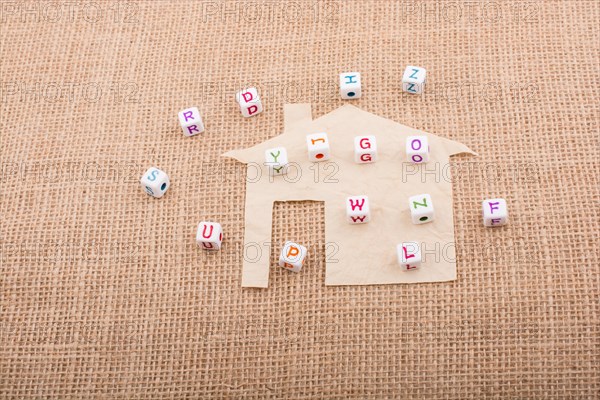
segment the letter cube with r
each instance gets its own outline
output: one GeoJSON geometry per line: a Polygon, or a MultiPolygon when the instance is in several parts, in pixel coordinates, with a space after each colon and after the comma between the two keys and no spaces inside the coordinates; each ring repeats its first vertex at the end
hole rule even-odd
{"type": "Polygon", "coordinates": [[[191,107],[182,111],[178,115],[180,124],[182,128],[184,136],[193,136],[201,133],[205,130],[199,110],[195,107],[191,107]]]}

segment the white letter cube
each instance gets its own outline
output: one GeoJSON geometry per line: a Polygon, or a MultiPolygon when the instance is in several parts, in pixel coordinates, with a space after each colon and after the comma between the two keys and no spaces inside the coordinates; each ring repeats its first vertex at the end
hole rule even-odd
{"type": "Polygon", "coordinates": [[[376,141],[375,136],[357,136],[354,140],[354,156],[355,162],[360,164],[367,163],[371,163],[377,161],[377,145],[376,141]]]}
{"type": "Polygon", "coordinates": [[[196,238],[197,245],[202,248],[208,250],[220,250],[223,238],[223,233],[221,225],[219,223],[209,222],[200,222],[198,226],[196,238]]]}
{"type": "Polygon", "coordinates": [[[263,107],[257,89],[253,87],[246,89],[241,91],[236,94],[236,100],[240,108],[242,115],[247,118],[258,114],[263,111],[263,107]]]}
{"type": "Polygon", "coordinates": [[[408,136],[406,142],[406,150],[407,156],[409,160],[415,163],[424,163],[429,161],[429,147],[428,140],[427,136],[408,136]]]}
{"type": "Polygon", "coordinates": [[[279,266],[294,272],[299,272],[303,266],[307,253],[307,248],[291,241],[287,241],[281,251],[279,261],[279,266]]]}
{"type": "Polygon", "coordinates": [[[369,201],[367,196],[351,196],[346,199],[346,213],[348,222],[352,224],[359,224],[366,223],[370,221],[370,212],[369,201]]]}
{"type": "Polygon", "coordinates": [[[414,270],[419,268],[422,260],[420,247],[417,242],[403,242],[397,245],[397,252],[398,262],[403,270],[406,271],[414,270]]]}
{"type": "Polygon", "coordinates": [[[143,174],[140,180],[141,186],[146,192],[148,194],[156,198],[161,198],[165,193],[169,187],[170,183],[168,175],[163,171],[155,167],[151,167],[143,174]]]}
{"type": "Polygon", "coordinates": [[[356,99],[361,97],[361,80],[360,73],[356,72],[352,72],[348,73],[344,73],[340,74],[340,94],[343,99],[356,99]]]}
{"type": "Polygon", "coordinates": [[[402,82],[402,88],[404,92],[415,94],[423,94],[424,88],[426,81],[426,71],[424,68],[413,66],[408,66],[405,71],[403,75],[402,82]]]}
{"type": "Polygon", "coordinates": [[[484,200],[482,203],[483,218],[484,226],[489,227],[504,226],[508,221],[508,213],[506,201],[503,199],[500,198],[496,199],[492,199],[484,200]]]}
{"type": "Polygon", "coordinates": [[[283,175],[287,173],[288,158],[286,149],[283,147],[276,147],[278,148],[267,149],[265,152],[265,164],[267,165],[270,175],[273,176],[283,175]]]}
{"type": "Polygon", "coordinates": [[[178,116],[181,127],[185,136],[193,136],[201,133],[205,130],[199,110],[195,107],[192,107],[179,112],[178,116]]]}
{"type": "Polygon", "coordinates": [[[434,210],[431,197],[429,194],[419,194],[421,195],[416,195],[409,198],[409,206],[412,220],[413,224],[421,224],[430,222],[434,220],[434,210]]]}
{"type": "Polygon", "coordinates": [[[307,142],[308,154],[309,160],[315,162],[329,160],[330,156],[330,147],[327,134],[325,133],[317,133],[313,134],[309,134],[306,138],[307,142]]]}

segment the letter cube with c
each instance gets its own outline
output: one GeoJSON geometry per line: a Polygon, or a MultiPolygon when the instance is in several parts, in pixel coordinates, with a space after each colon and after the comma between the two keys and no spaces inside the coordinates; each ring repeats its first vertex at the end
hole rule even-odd
{"type": "Polygon", "coordinates": [[[421,252],[419,244],[416,242],[403,242],[397,245],[397,254],[398,262],[404,271],[409,271],[414,270],[419,268],[421,264],[421,252]]]}
{"type": "Polygon", "coordinates": [[[367,196],[351,196],[346,199],[346,213],[348,222],[352,224],[359,224],[366,223],[370,221],[370,212],[369,201],[367,196]]]}
{"type": "Polygon", "coordinates": [[[376,162],[377,158],[377,146],[375,136],[358,136],[354,138],[354,156],[355,162],[360,164],[376,162]]]}
{"type": "Polygon", "coordinates": [[[151,167],[142,176],[140,180],[140,184],[146,193],[156,198],[161,198],[165,193],[169,187],[170,183],[168,175],[163,171],[155,167],[151,167]]]}
{"type": "Polygon", "coordinates": [[[221,226],[219,223],[209,222],[200,222],[198,226],[196,238],[197,245],[202,248],[208,250],[220,250],[223,238],[223,231],[221,226]]]}
{"type": "Polygon", "coordinates": [[[201,133],[205,130],[199,110],[195,107],[192,107],[179,112],[178,116],[181,127],[185,136],[193,136],[201,133]]]}
{"type": "Polygon", "coordinates": [[[283,175],[287,173],[288,160],[286,148],[282,147],[276,147],[278,148],[268,149],[265,152],[265,163],[269,171],[270,176],[274,176],[283,175]]]}
{"type": "Polygon", "coordinates": [[[263,107],[257,89],[253,87],[246,89],[241,91],[236,94],[236,100],[240,108],[242,115],[247,118],[257,115],[263,111],[263,107]]]}
{"type": "Polygon", "coordinates": [[[340,94],[342,99],[356,99],[361,97],[361,78],[360,73],[356,72],[352,72],[348,73],[344,73],[340,74],[340,94]]]}
{"type": "Polygon", "coordinates": [[[502,226],[508,223],[508,214],[507,205],[505,200],[500,198],[496,199],[490,199],[482,201],[483,221],[485,227],[491,227],[502,226]]]}
{"type": "Polygon", "coordinates": [[[294,272],[299,272],[303,266],[307,253],[307,248],[291,241],[287,241],[284,245],[280,254],[279,262],[279,266],[294,272]]]}
{"type": "Polygon", "coordinates": [[[422,224],[434,221],[434,210],[431,197],[429,194],[421,194],[409,198],[409,206],[412,220],[413,224],[422,224]]]}
{"type": "Polygon", "coordinates": [[[329,160],[330,156],[330,147],[328,137],[326,133],[317,133],[313,134],[310,134],[306,136],[307,142],[308,154],[309,160],[315,162],[329,160]]]}
{"type": "Polygon", "coordinates": [[[423,93],[426,81],[426,71],[424,68],[413,66],[408,66],[405,71],[403,75],[402,82],[402,87],[403,91],[413,94],[421,94],[423,93]]]}
{"type": "Polygon", "coordinates": [[[406,142],[406,153],[409,160],[415,163],[424,163],[429,161],[429,147],[428,140],[427,136],[408,136],[406,142]]]}

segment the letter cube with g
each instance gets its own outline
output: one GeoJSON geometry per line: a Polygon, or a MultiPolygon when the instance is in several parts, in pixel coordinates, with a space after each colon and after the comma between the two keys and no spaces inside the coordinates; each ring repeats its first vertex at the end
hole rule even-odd
{"type": "Polygon", "coordinates": [[[279,266],[294,272],[299,272],[303,266],[307,253],[307,248],[291,241],[287,241],[284,245],[280,254],[279,262],[279,266]]]}
{"type": "Polygon", "coordinates": [[[140,184],[146,193],[156,198],[161,198],[165,193],[169,187],[170,183],[168,175],[163,171],[155,167],[151,167],[143,174],[140,180],[140,184]]]}
{"type": "Polygon", "coordinates": [[[354,156],[355,162],[360,164],[376,162],[377,158],[377,145],[376,141],[375,136],[358,136],[354,138],[354,156]]]}
{"type": "Polygon", "coordinates": [[[413,224],[422,224],[434,221],[434,210],[431,197],[429,194],[420,194],[409,198],[409,207],[413,224]]]}
{"type": "Polygon", "coordinates": [[[205,130],[199,110],[195,107],[192,107],[179,112],[178,116],[181,127],[185,136],[193,136],[201,133],[205,130]]]}
{"type": "Polygon", "coordinates": [[[397,254],[398,262],[403,270],[406,271],[414,270],[419,268],[421,264],[421,252],[419,244],[416,242],[403,242],[397,245],[397,254]]]}
{"type": "Polygon", "coordinates": [[[246,89],[241,91],[236,94],[236,100],[240,108],[242,115],[247,118],[257,115],[263,111],[263,107],[257,89],[253,87],[246,89]]]}
{"type": "Polygon", "coordinates": [[[429,147],[428,140],[427,136],[408,136],[406,142],[406,153],[409,160],[415,163],[424,163],[429,161],[429,147]]]}
{"type": "Polygon", "coordinates": [[[502,226],[508,223],[508,214],[507,205],[505,200],[500,198],[496,199],[490,199],[482,201],[483,221],[485,227],[493,227],[502,226]]]}
{"type": "Polygon", "coordinates": [[[367,196],[351,196],[346,199],[346,214],[348,222],[352,224],[359,224],[366,223],[370,221],[370,212],[369,201],[367,196]]]}
{"type": "Polygon", "coordinates": [[[328,137],[326,133],[317,133],[313,134],[310,134],[306,136],[308,153],[309,160],[315,162],[328,160],[330,157],[330,147],[328,137]]]}
{"type": "Polygon", "coordinates": [[[196,238],[197,245],[202,248],[208,250],[220,250],[223,238],[223,231],[221,226],[219,223],[209,222],[200,222],[198,226],[196,238]]]}
{"type": "Polygon", "coordinates": [[[426,71],[424,68],[413,66],[408,66],[405,71],[403,75],[402,82],[402,88],[404,92],[415,94],[423,94],[424,88],[426,81],[426,71]]]}
{"type": "Polygon", "coordinates": [[[288,160],[286,148],[282,147],[276,147],[278,148],[267,149],[265,152],[265,163],[269,171],[270,176],[274,176],[283,175],[287,173],[288,160]]]}

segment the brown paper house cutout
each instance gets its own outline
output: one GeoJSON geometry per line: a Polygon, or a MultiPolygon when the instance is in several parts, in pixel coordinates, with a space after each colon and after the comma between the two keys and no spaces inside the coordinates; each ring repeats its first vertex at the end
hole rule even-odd
{"type": "MultiPolygon", "coordinates": [[[[333,262],[326,261],[326,285],[359,285],[450,281],[456,279],[452,187],[450,176],[449,156],[460,153],[474,153],[463,144],[412,128],[367,112],[348,104],[312,121],[310,104],[285,105],[285,133],[249,148],[231,151],[223,155],[248,164],[246,191],[244,248],[263,245],[271,241],[272,211],[274,201],[297,201],[302,200],[323,201],[325,205],[325,235],[326,247],[330,245],[337,249],[333,262]],[[327,132],[331,148],[331,159],[321,163],[319,178],[315,179],[315,164],[307,159],[306,134],[327,132]],[[404,241],[416,241],[422,244],[423,262],[420,269],[402,272],[397,262],[396,245],[404,241]],[[368,195],[372,217],[370,223],[353,225],[348,223],[345,217],[345,198],[355,195],[368,195]],[[424,193],[431,195],[435,211],[435,221],[415,226],[411,221],[408,197],[424,193]],[[360,135],[374,135],[378,144],[378,161],[368,164],[358,164],[354,162],[353,138],[360,135]],[[415,135],[427,135],[430,148],[430,161],[426,164],[415,164],[408,161],[405,151],[406,137],[415,135]],[[270,178],[265,161],[265,150],[281,146],[286,148],[290,164],[287,179],[281,176],[270,178]]],[[[271,262],[270,253],[264,249],[253,257],[243,257],[242,287],[267,287],[271,262]]],[[[310,269],[319,264],[313,260],[307,263],[300,273],[315,273],[310,269]]],[[[312,245],[308,244],[310,261],[312,245]]],[[[285,239],[294,241],[293,236],[285,239]]]]}

